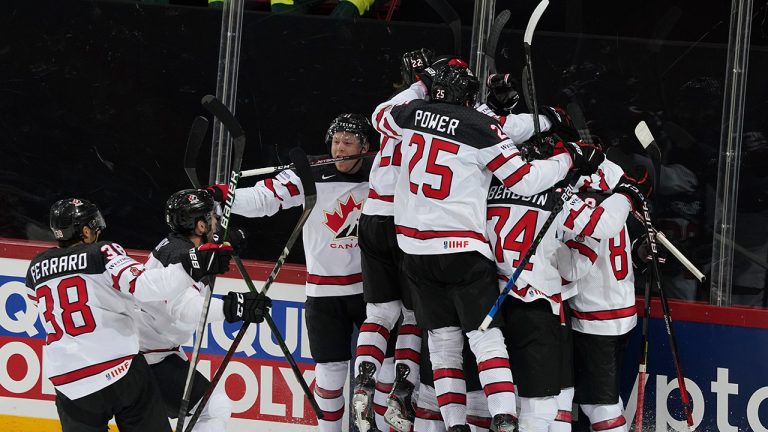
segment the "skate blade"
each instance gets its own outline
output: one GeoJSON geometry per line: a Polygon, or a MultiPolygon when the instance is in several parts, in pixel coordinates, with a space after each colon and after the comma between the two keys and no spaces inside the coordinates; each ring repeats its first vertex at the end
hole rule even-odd
{"type": "Polygon", "coordinates": [[[355,400],[354,396],[352,402],[355,415],[355,422],[357,426],[359,432],[370,432],[371,428],[370,422],[365,418],[364,414],[368,405],[363,401],[359,400],[355,400]]]}
{"type": "Polygon", "coordinates": [[[413,422],[406,419],[400,416],[400,412],[399,407],[394,408],[390,406],[384,414],[385,422],[398,432],[410,432],[413,426],[413,422]]]}

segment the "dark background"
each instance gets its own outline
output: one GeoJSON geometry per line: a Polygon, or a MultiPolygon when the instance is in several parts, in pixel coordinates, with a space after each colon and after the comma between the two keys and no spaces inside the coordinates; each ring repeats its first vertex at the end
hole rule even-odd
{"type": "MultiPolygon", "coordinates": [[[[158,6],[134,2],[35,0],[0,0],[0,236],[52,240],[47,225],[48,208],[55,200],[72,195],[91,200],[101,207],[109,226],[105,236],[131,248],[151,249],[166,233],[162,206],[172,192],[189,186],[182,165],[187,132],[194,116],[205,114],[198,103],[204,94],[215,93],[221,11],[197,6],[200,2],[186,1],[186,5],[158,6]]],[[[451,31],[423,1],[405,0],[390,24],[378,19],[337,20],[321,15],[328,7],[307,15],[277,15],[265,11],[265,2],[249,2],[244,21],[236,114],[248,134],[244,169],[285,162],[288,148],[301,145],[309,154],[326,153],[323,138],[330,121],[341,112],[369,113],[394,92],[400,79],[398,67],[403,52],[425,46],[439,52],[451,52],[451,31]]],[[[535,40],[534,61],[540,104],[555,104],[559,90],[583,75],[591,77],[591,99],[584,108],[595,129],[609,135],[636,123],[637,113],[669,112],[680,87],[695,76],[710,76],[722,83],[725,71],[729,2],[676,2],[554,1],[541,22],[535,40]],[[563,74],[573,64],[577,72],[563,74]],[[671,25],[660,25],[666,15],[671,25]]],[[[269,217],[246,221],[236,216],[234,223],[246,226],[252,237],[245,258],[276,259],[299,213],[296,209],[269,217]]],[[[537,1],[497,1],[498,7],[512,7],[513,17],[499,44],[498,69],[518,75],[522,67],[521,31],[537,1]]],[[[765,110],[765,88],[762,78],[750,81],[750,105],[758,121],[765,110]]],[[[472,1],[453,2],[464,17],[463,53],[470,51],[472,1]]],[[[755,5],[753,46],[765,42],[765,5],[755,5]]],[[[765,76],[765,51],[754,48],[749,76],[765,76]]],[[[198,171],[207,175],[210,148],[203,146],[198,171]]],[[[304,261],[300,246],[290,255],[293,262],[304,261]]]]}

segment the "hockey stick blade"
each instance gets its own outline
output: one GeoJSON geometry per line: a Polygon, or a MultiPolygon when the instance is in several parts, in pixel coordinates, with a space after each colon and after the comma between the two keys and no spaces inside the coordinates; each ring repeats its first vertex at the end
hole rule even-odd
{"type": "Polygon", "coordinates": [[[212,95],[207,95],[202,98],[201,102],[202,106],[219,120],[229,133],[233,140],[234,155],[231,167],[232,171],[239,172],[242,162],[242,156],[244,152],[245,142],[245,131],[229,109],[217,98],[212,95]]]}
{"type": "Polygon", "coordinates": [[[454,43],[454,53],[452,54],[459,56],[461,52],[461,20],[459,15],[453,7],[449,4],[447,0],[426,0],[432,9],[436,11],[441,18],[449,27],[453,35],[454,43]]]}
{"type": "MultiPolygon", "coordinates": [[[[372,157],[376,156],[378,152],[367,152],[361,154],[346,156],[341,156],[334,158],[328,158],[316,159],[309,162],[310,167],[332,164],[343,161],[372,157]]],[[[241,172],[241,178],[270,174],[294,168],[293,164],[259,168],[247,170],[241,172]]]]}
{"type": "Polygon", "coordinates": [[[537,6],[534,10],[530,18],[525,31],[523,40],[525,44],[530,46],[532,43],[532,39],[534,31],[537,25],[539,20],[548,6],[549,4],[549,0],[542,0],[537,6]]]}
{"type": "Polygon", "coordinates": [[[496,16],[492,24],[488,37],[485,53],[488,67],[489,75],[497,73],[496,62],[496,53],[501,34],[511,15],[510,11],[505,9],[496,16]]]}
{"type": "Polygon", "coordinates": [[[205,117],[197,116],[194,120],[190,129],[187,142],[184,159],[184,169],[188,177],[194,188],[200,188],[201,183],[197,173],[197,159],[200,147],[206,136],[209,125],[209,121],[205,117]]]}

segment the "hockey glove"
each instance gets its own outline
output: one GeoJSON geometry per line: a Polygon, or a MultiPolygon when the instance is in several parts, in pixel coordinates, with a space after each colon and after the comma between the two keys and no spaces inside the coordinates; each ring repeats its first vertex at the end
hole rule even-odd
{"type": "Polygon", "coordinates": [[[578,141],[580,138],[571,118],[566,111],[558,107],[552,107],[544,106],[539,108],[540,113],[548,119],[552,125],[549,130],[551,132],[559,136],[562,140],[569,141],[578,141]]]}
{"type": "Polygon", "coordinates": [[[432,62],[435,54],[430,50],[423,48],[418,50],[408,52],[402,55],[402,59],[401,72],[404,84],[408,87],[417,80],[417,75],[423,72],[432,62]]]}
{"type": "MultiPolygon", "coordinates": [[[[648,263],[650,263],[652,258],[651,249],[649,244],[647,235],[643,235],[643,236],[632,241],[631,248],[633,266],[642,272],[644,272],[647,268],[648,263]]],[[[666,261],[667,254],[665,249],[657,245],[657,263],[664,264],[666,261]]]]}
{"type": "Polygon", "coordinates": [[[243,321],[251,323],[259,323],[264,320],[264,316],[268,313],[273,301],[270,298],[259,293],[251,292],[246,293],[234,292],[229,292],[223,299],[224,303],[223,310],[227,322],[232,323],[239,321],[243,321]]]}
{"type": "Polygon", "coordinates": [[[637,166],[632,174],[627,173],[623,174],[618,184],[613,188],[613,192],[625,195],[629,200],[632,205],[633,210],[641,210],[647,199],[651,196],[653,189],[649,179],[647,170],[643,167],[637,166]]]}
{"type": "Polygon", "coordinates": [[[582,176],[587,176],[595,173],[602,162],[604,161],[605,157],[601,149],[596,145],[580,141],[572,142],[559,141],[554,148],[554,154],[557,155],[567,151],[571,157],[572,161],[572,169],[582,176]]]}
{"type": "MultiPolygon", "coordinates": [[[[227,241],[238,255],[246,249],[248,243],[247,240],[247,233],[244,229],[231,226],[230,225],[227,241]]],[[[224,228],[219,225],[218,230],[214,235],[213,239],[215,243],[219,243],[224,233],[224,228]]]]}
{"type": "Polygon", "coordinates": [[[223,203],[225,202],[228,195],[228,184],[216,184],[205,187],[213,197],[216,202],[223,203]]]}
{"type": "Polygon", "coordinates": [[[233,249],[231,245],[227,244],[205,243],[196,248],[191,248],[188,253],[182,256],[181,263],[184,268],[194,281],[199,281],[205,276],[217,274],[222,274],[228,271],[233,249]]]}
{"type": "Polygon", "coordinates": [[[502,116],[510,114],[519,101],[519,83],[509,74],[493,74],[488,77],[488,90],[486,103],[497,115],[502,116]]]}

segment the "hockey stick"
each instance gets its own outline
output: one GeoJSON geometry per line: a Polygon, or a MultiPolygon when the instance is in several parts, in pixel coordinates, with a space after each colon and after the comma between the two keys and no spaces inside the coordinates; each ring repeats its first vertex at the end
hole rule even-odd
{"type": "MultiPolygon", "coordinates": [[[[364,153],[353,155],[319,159],[309,162],[309,166],[312,167],[331,164],[343,161],[372,157],[376,156],[377,152],[367,152],[364,153]]],[[[294,168],[294,164],[287,164],[278,166],[259,168],[247,170],[241,172],[241,178],[270,174],[294,168]]]]}
{"type": "Polygon", "coordinates": [[[209,122],[205,117],[197,116],[194,120],[189,132],[184,159],[184,169],[194,188],[199,189],[201,185],[197,172],[197,156],[208,129],[209,122]]]}
{"type": "MultiPolygon", "coordinates": [[[[671,243],[663,233],[658,231],[654,227],[654,233],[659,243],[663,246],[695,277],[702,283],[705,279],[705,275],[699,270],[695,266],[680,250],[671,243]]],[[[581,140],[586,142],[591,139],[591,134],[582,110],[578,102],[574,101],[567,105],[567,110],[572,119],[581,140]]],[[[656,153],[660,158],[660,152],[657,145],[654,149],[649,143],[650,154],[656,153]]],[[[638,221],[643,222],[642,215],[636,211],[632,213],[638,221]]]]}
{"type": "MultiPolygon", "coordinates": [[[[225,243],[229,233],[229,221],[238,181],[240,168],[245,147],[245,134],[243,129],[228,109],[217,99],[211,95],[206,95],[201,102],[203,107],[220,120],[222,125],[227,129],[233,140],[233,158],[232,169],[229,184],[229,192],[223,208],[220,225],[225,229],[220,242],[225,243]]],[[[197,336],[194,343],[192,355],[186,379],[184,391],[180,405],[176,429],[182,432],[191,397],[193,376],[198,362],[200,349],[204,335],[211,298],[215,285],[215,278],[212,278],[203,304],[203,308],[196,332],[197,336]]],[[[213,253],[209,265],[213,262],[213,253]]]]}
{"type": "MultiPolygon", "coordinates": [[[[266,295],[303,228],[317,200],[316,188],[309,163],[305,153],[299,148],[295,148],[290,151],[289,156],[302,183],[305,198],[304,209],[272,271],[260,291],[256,288],[239,256],[233,256],[236,266],[251,292],[257,292],[266,295]]],[[[250,324],[246,322],[241,327],[209,385],[208,389],[201,400],[187,427],[186,432],[190,432],[197,421],[237,348],[250,324]]],[[[323,414],[316,401],[284,340],[270,314],[265,314],[265,319],[277,341],[297,380],[308,399],[313,410],[319,419],[323,419],[323,414]]]]}
{"type": "Polygon", "coordinates": [[[488,37],[486,46],[485,55],[487,60],[488,74],[495,74],[497,71],[495,59],[496,59],[496,53],[498,44],[501,34],[511,15],[510,11],[505,9],[496,16],[492,24],[488,37]]]}
{"type": "Polygon", "coordinates": [[[454,50],[453,54],[460,57],[461,49],[461,20],[459,15],[453,7],[449,4],[447,0],[426,0],[430,7],[437,12],[443,20],[449,27],[453,35],[454,43],[454,50]]]}
{"type": "MultiPolygon", "coordinates": [[[[688,396],[685,384],[685,380],[677,346],[676,339],[672,323],[672,319],[667,298],[661,282],[661,274],[658,267],[657,257],[658,257],[655,232],[653,228],[650,213],[646,202],[644,202],[642,212],[649,241],[651,248],[651,266],[654,283],[659,293],[665,325],[670,345],[671,352],[677,375],[678,386],[683,407],[688,427],[692,432],[694,424],[691,403],[688,396]]],[[[645,148],[651,148],[656,144],[653,136],[644,121],[641,121],[635,129],[635,133],[638,140],[645,148]]],[[[646,304],[646,313],[650,312],[650,306],[646,304]]],[[[650,293],[646,293],[646,300],[649,301],[650,293]]],[[[643,320],[649,320],[648,313],[643,320]]],[[[645,348],[647,360],[647,345],[645,348]]],[[[655,158],[651,155],[652,160],[655,158]]]]}
{"type": "Polygon", "coordinates": [[[535,136],[540,144],[542,141],[540,123],[538,112],[539,112],[533,76],[531,47],[533,34],[539,20],[548,6],[550,0],[541,0],[534,10],[530,18],[525,31],[523,41],[526,64],[523,70],[522,77],[522,88],[528,109],[532,110],[535,136]]]}
{"type": "MultiPolygon", "coordinates": [[[[572,173],[567,176],[568,185],[564,190],[559,201],[557,202],[520,262],[499,296],[478,329],[484,332],[488,328],[507,296],[530,259],[535,253],[538,245],[544,237],[560,211],[564,202],[570,199],[574,191],[572,173]]],[[[531,47],[533,32],[538,21],[548,5],[548,0],[542,0],[536,8],[529,20],[524,36],[524,44],[527,63],[523,73],[523,78],[525,82],[523,86],[526,103],[529,108],[532,106],[537,107],[535,88],[531,73],[531,47]]],[[[540,143],[540,128],[538,114],[538,109],[534,109],[533,117],[535,133],[540,143]]]]}

